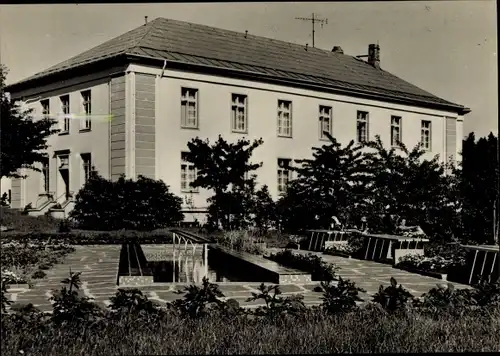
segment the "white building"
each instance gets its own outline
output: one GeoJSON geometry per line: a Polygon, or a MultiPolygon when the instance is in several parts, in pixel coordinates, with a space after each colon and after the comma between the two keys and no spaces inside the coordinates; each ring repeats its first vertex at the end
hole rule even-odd
{"type": "Polygon", "coordinates": [[[323,130],[329,131],[344,145],[351,140],[368,140],[380,135],[384,143],[390,144],[398,138],[411,148],[421,141],[431,157],[438,153],[442,159],[456,159],[461,148],[463,132],[463,117],[471,110],[439,98],[383,70],[380,66],[380,48],[371,44],[367,61],[345,54],[337,45],[330,51],[184,22],[159,18],[7,88],[14,100],[29,100],[38,115],[58,115],[62,132],[49,139],[48,157],[42,174],[30,171],[27,180],[12,180],[12,208],[22,208],[30,202],[41,214],[54,204],[45,194],[51,193],[67,212],[72,206],[71,193],[76,193],[84,183],[92,164],[106,178],[116,179],[122,174],[133,178],[143,175],[165,181],[173,192],[192,202],[184,207],[194,213],[186,215],[187,220],[206,209],[206,200],[212,192],[191,189],[189,185],[196,173],[193,167],[182,159],[188,141],[196,136],[214,141],[220,133],[227,140],[263,138],[264,144],[254,152],[253,161],[264,163],[257,173],[259,183],[268,185],[275,199],[291,175],[286,166],[296,159],[311,157],[312,147],[324,144],[323,130]]]}

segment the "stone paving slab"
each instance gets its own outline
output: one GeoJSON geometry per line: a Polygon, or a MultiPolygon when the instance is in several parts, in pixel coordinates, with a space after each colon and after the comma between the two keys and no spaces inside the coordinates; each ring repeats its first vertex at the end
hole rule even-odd
{"type": "MultiPolygon", "coordinates": [[[[116,285],[120,251],[121,245],[103,245],[99,246],[75,246],[76,250],[67,257],[62,264],[55,265],[52,269],[47,271],[47,275],[44,279],[38,280],[33,289],[23,288],[9,289],[9,297],[17,304],[23,304],[32,303],[43,311],[51,311],[52,307],[48,299],[52,294],[52,290],[62,288],[61,280],[68,277],[70,268],[74,272],[82,272],[80,277],[83,283],[81,290],[82,295],[93,297],[95,302],[103,308],[109,303],[109,298],[114,295],[120,287],[116,285]]],[[[357,286],[365,289],[367,293],[360,293],[360,297],[365,300],[371,300],[371,296],[378,291],[380,285],[389,286],[391,275],[415,296],[419,296],[444,281],[392,268],[392,266],[370,261],[351,259],[338,256],[325,255],[321,253],[314,253],[322,257],[326,262],[333,263],[340,268],[338,275],[356,282],[357,286]]],[[[255,307],[264,303],[261,301],[246,302],[246,299],[251,296],[251,292],[257,292],[260,283],[228,282],[217,283],[227,298],[233,298],[239,302],[241,306],[255,307]]],[[[182,297],[184,293],[176,293],[177,289],[183,291],[186,284],[163,283],[149,286],[137,287],[150,299],[161,304],[173,301],[182,297]]],[[[291,295],[298,293],[304,295],[304,302],[309,305],[320,304],[322,293],[313,291],[314,287],[319,286],[321,282],[314,282],[309,284],[284,284],[280,286],[284,296],[291,295]]],[[[456,288],[469,288],[471,287],[454,283],[456,288]]],[[[299,251],[298,253],[312,253],[308,251],[299,251]]],[[[131,287],[121,287],[127,290],[131,287]]]]}

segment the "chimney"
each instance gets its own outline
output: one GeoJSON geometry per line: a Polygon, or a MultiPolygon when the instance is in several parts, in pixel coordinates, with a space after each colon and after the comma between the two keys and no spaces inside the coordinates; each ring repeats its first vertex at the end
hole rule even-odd
{"type": "Polygon", "coordinates": [[[339,46],[334,46],[332,50],[333,53],[345,54],[344,53],[343,49],[339,46]]]}
{"type": "Polygon", "coordinates": [[[369,44],[368,55],[368,63],[376,68],[380,68],[380,46],[377,44],[369,44]]]}

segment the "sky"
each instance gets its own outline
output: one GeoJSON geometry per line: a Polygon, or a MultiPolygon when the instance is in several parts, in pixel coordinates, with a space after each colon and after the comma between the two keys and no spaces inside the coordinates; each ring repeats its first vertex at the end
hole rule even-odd
{"type": "Polygon", "coordinates": [[[379,42],[382,68],[419,87],[444,99],[469,107],[472,111],[464,119],[464,136],[473,131],[478,138],[492,132],[498,135],[498,90],[496,0],[474,0],[469,1],[421,1],[353,2],[228,3],[80,4],[20,5],[0,5],[0,62],[9,68],[8,84],[21,80],[143,24],[145,15],[150,20],[161,17],[192,22],[262,36],[296,43],[312,45],[312,23],[294,18],[316,16],[329,22],[322,27],[316,24],[315,47],[331,50],[335,45],[341,46],[345,54],[354,55],[367,54],[369,44],[379,42]]]}

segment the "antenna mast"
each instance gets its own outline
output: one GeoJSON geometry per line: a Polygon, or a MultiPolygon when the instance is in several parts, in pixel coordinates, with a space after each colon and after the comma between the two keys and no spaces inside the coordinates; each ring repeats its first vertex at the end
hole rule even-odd
{"type": "Polygon", "coordinates": [[[325,24],[328,24],[328,19],[320,19],[316,17],[314,13],[312,13],[312,17],[310,18],[298,17],[294,18],[298,20],[311,21],[312,23],[312,47],[315,47],[315,23],[320,23],[323,28],[324,23],[325,24]]]}

